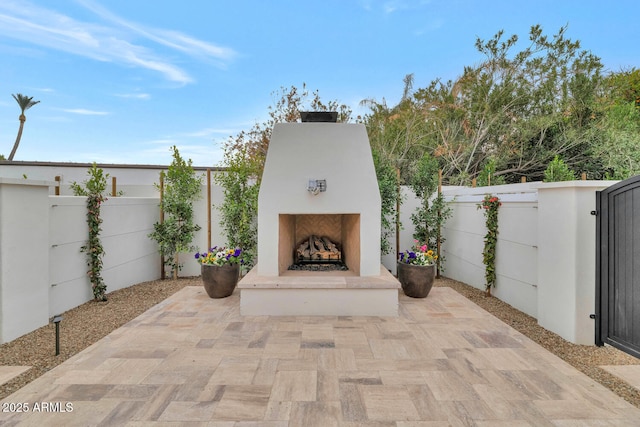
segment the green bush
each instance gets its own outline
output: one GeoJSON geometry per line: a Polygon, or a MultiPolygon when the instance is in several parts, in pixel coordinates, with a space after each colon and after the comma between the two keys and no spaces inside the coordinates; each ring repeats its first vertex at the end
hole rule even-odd
{"type": "Polygon", "coordinates": [[[550,163],[544,172],[544,182],[549,182],[570,181],[576,179],[575,175],[557,154],[550,163]]]}

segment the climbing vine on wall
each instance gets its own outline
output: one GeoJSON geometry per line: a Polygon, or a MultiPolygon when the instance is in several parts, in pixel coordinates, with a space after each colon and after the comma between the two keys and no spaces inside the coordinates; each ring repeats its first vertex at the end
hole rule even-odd
{"type": "Polygon", "coordinates": [[[487,232],[484,239],[483,260],[485,267],[485,288],[487,295],[491,295],[491,288],[495,287],[496,279],[496,270],[495,266],[496,260],[496,253],[498,230],[498,212],[499,208],[502,204],[498,198],[489,194],[484,197],[481,204],[478,205],[478,209],[483,209],[486,222],[487,232]]]}
{"type": "Polygon", "coordinates": [[[103,264],[104,249],[102,245],[100,237],[102,220],[100,216],[100,212],[101,204],[108,199],[103,195],[106,189],[108,174],[104,174],[103,170],[94,163],[88,172],[90,178],[81,185],[74,182],[71,185],[72,190],[76,196],[84,196],[88,198],[86,202],[87,208],[88,240],[86,244],[80,248],[82,252],[87,254],[87,264],[90,268],[87,272],[91,283],[95,301],[106,301],[106,291],[107,287],[101,275],[103,264]]]}

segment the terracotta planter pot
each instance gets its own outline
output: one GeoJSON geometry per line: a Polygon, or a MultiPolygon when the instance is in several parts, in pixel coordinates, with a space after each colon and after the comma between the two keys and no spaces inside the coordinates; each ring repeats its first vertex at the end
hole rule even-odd
{"type": "Polygon", "coordinates": [[[220,266],[201,264],[201,271],[204,287],[209,297],[214,298],[222,298],[230,296],[233,292],[238,282],[240,268],[239,264],[229,264],[220,266]]]}
{"type": "Polygon", "coordinates": [[[425,298],[429,293],[433,285],[435,277],[435,265],[425,266],[421,266],[402,263],[397,263],[398,280],[400,281],[403,291],[407,296],[415,298],[425,298]]]}

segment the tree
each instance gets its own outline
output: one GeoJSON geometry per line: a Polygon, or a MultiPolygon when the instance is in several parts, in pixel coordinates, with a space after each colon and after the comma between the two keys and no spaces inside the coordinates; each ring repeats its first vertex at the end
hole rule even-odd
{"type": "Polygon", "coordinates": [[[396,170],[388,159],[384,159],[376,150],[372,150],[372,152],[381,199],[381,254],[389,254],[392,250],[392,246],[388,239],[392,233],[395,233],[395,224],[398,219],[397,204],[403,200],[398,200],[399,195],[398,192],[400,183],[398,181],[396,170]]]}
{"type": "Polygon", "coordinates": [[[257,162],[248,157],[247,151],[239,148],[232,151],[226,151],[224,160],[227,170],[215,175],[214,179],[223,189],[224,199],[222,204],[217,207],[221,213],[221,219],[220,224],[224,229],[227,239],[227,246],[241,248],[243,249],[244,266],[249,267],[253,266],[257,255],[257,222],[256,218],[259,187],[256,177],[261,173],[257,168],[257,162]]]}
{"type": "Polygon", "coordinates": [[[410,178],[411,171],[417,159],[420,159],[429,146],[427,142],[431,136],[431,131],[428,126],[423,112],[416,103],[413,94],[413,74],[407,74],[403,80],[404,84],[401,100],[396,106],[389,107],[384,99],[380,102],[370,99],[363,100],[360,104],[369,108],[371,112],[359,120],[366,126],[372,150],[378,154],[380,162],[388,163],[394,168],[400,170],[401,180],[406,183],[410,178]]]}
{"type": "Polygon", "coordinates": [[[23,130],[24,124],[26,120],[25,111],[32,107],[41,101],[33,101],[33,97],[29,97],[19,93],[17,94],[11,94],[16,101],[20,107],[21,111],[19,118],[20,124],[18,133],[14,145],[8,158],[9,161],[12,161],[19,146],[23,130]]]}
{"type": "Polygon", "coordinates": [[[426,120],[435,130],[436,139],[431,151],[442,159],[444,173],[450,183],[467,184],[483,170],[490,159],[494,159],[496,168],[495,176],[504,175],[507,182],[518,182],[521,176],[540,178],[549,161],[559,153],[571,167],[589,161],[590,135],[595,124],[594,113],[595,96],[602,79],[600,73],[602,66],[598,57],[580,49],[580,43],[566,38],[566,27],[562,27],[552,38],[543,35],[541,26],[532,26],[529,35],[530,44],[520,52],[512,53],[519,39],[514,35],[505,40],[501,30],[490,40],[476,39],[476,49],[487,57],[479,65],[465,67],[462,77],[445,83],[435,80],[429,87],[415,91],[415,98],[420,104],[426,120]]]}
{"type": "Polygon", "coordinates": [[[593,158],[599,159],[606,178],[615,179],[625,179],[634,175],[640,174],[640,69],[632,69],[627,71],[622,71],[608,75],[605,81],[603,93],[599,101],[599,121],[594,132],[598,137],[591,138],[596,142],[592,145],[591,153],[593,158]]]}
{"type": "Polygon", "coordinates": [[[165,264],[171,267],[173,276],[177,278],[178,271],[181,267],[179,260],[179,253],[196,250],[191,243],[195,233],[201,227],[193,222],[193,202],[199,199],[201,195],[202,176],[196,177],[190,158],[187,162],[180,156],[177,146],[172,146],[173,160],[165,176],[164,192],[160,206],[165,215],[164,221],[155,223],[154,231],[148,236],[159,243],[159,249],[165,264]]]}
{"type": "MultiPolygon", "coordinates": [[[[422,244],[426,244],[428,248],[437,252],[444,240],[441,234],[441,229],[451,214],[451,207],[446,202],[442,193],[438,192],[439,180],[438,164],[437,160],[428,154],[424,154],[422,158],[417,162],[409,184],[414,193],[420,200],[421,204],[411,216],[414,227],[413,238],[422,244]]],[[[438,257],[436,261],[438,273],[442,270],[444,260],[440,253],[437,253],[438,257]]]]}

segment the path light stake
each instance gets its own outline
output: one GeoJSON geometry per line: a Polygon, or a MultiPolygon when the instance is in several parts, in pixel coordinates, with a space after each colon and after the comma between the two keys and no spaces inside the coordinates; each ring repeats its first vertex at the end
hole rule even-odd
{"type": "Polygon", "coordinates": [[[53,319],[53,323],[55,324],[55,345],[56,347],[55,354],[57,357],[60,353],[59,335],[60,333],[59,329],[59,325],[60,321],[64,318],[60,315],[55,315],[53,319]]]}

